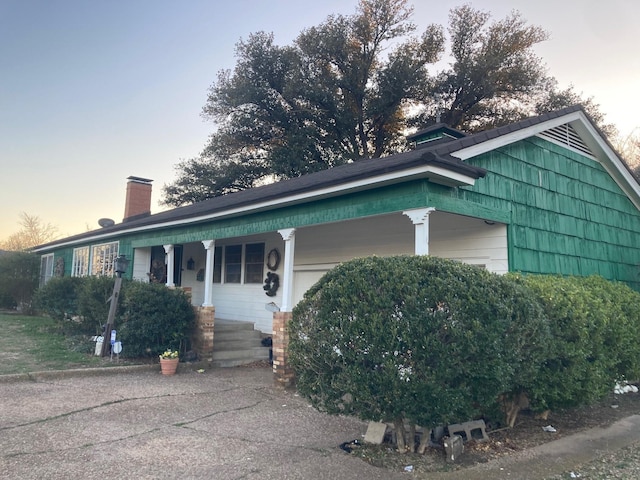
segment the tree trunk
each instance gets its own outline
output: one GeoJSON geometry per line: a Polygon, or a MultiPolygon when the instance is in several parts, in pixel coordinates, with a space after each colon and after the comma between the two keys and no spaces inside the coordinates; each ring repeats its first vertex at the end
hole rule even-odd
{"type": "Polygon", "coordinates": [[[406,444],[406,446],[409,452],[414,453],[416,450],[415,433],[416,435],[416,427],[414,423],[410,423],[409,426],[409,431],[408,438],[406,444]]]}
{"type": "Polygon", "coordinates": [[[405,438],[404,421],[401,419],[397,420],[394,420],[394,426],[396,437],[397,450],[401,453],[406,453],[407,449],[405,438]]]}
{"type": "Polygon", "coordinates": [[[516,422],[519,411],[529,406],[529,400],[524,392],[520,392],[511,397],[507,396],[503,396],[502,400],[506,423],[511,428],[513,428],[516,422]]]}
{"type": "Polygon", "coordinates": [[[424,428],[423,433],[421,437],[420,443],[417,449],[417,453],[422,455],[425,453],[426,449],[429,444],[431,431],[428,429],[424,428]]]}

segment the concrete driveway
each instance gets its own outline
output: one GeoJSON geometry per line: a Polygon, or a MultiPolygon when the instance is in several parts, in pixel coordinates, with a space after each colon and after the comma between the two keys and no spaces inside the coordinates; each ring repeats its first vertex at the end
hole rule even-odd
{"type": "Polygon", "coordinates": [[[211,369],[202,374],[184,369],[174,376],[162,376],[157,365],[154,369],[132,370],[118,374],[72,375],[64,372],[39,375],[33,381],[12,381],[8,378],[0,379],[0,477],[26,479],[95,479],[116,478],[161,479],[185,478],[192,479],[383,479],[396,478],[387,471],[373,467],[344,453],[339,447],[340,443],[362,437],[366,430],[366,424],[357,420],[320,414],[294,393],[275,387],[270,368],[211,369]]]}
{"type": "Polygon", "coordinates": [[[508,480],[539,480],[581,464],[605,452],[619,450],[640,440],[640,415],[631,416],[603,429],[597,428],[562,438],[520,453],[460,471],[421,474],[394,472],[372,466],[339,450],[340,443],[362,438],[367,424],[351,418],[334,417],[318,413],[293,392],[274,386],[271,368],[210,369],[201,374],[182,364],[176,376],[163,376],[156,365],[143,368],[101,369],[0,377],[0,478],[15,479],[197,479],[246,480],[293,479],[389,479],[428,478],[432,480],[508,480]]]}

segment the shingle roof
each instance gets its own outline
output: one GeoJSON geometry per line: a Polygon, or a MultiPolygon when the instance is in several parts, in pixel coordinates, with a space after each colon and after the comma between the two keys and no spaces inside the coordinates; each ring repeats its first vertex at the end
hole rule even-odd
{"type": "Polygon", "coordinates": [[[117,224],[111,226],[58,240],[39,247],[52,247],[59,244],[103,234],[115,233],[128,230],[132,228],[183,220],[249,206],[258,203],[311,192],[322,189],[412,168],[417,166],[434,165],[455,173],[463,174],[477,179],[484,176],[486,172],[482,169],[468,164],[450,155],[455,151],[481,143],[512,132],[578,111],[584,111],[581,106],[577,105],[520,121],[513,124],[451,140],[447,143],[438,143],[433,146],[380,158],[363,160],[322,171],[210,199],[200,202],[117,224]]]}
{"type": "Polygon", "coordinates": [[[138,227],[182,220],[249,206],[258,202],[265,202],[335,186],[407,169],[418,166],[432,165],[440,167],[452,172],[464,174],[472,178],[479,178],[485,175],[485,170],[468,164],[447,154],[437,154],[427,149],[423,149],[397,154],[387,157],[363,160],[322,171],[222,196],[216,197],[193,204],[116,224],[112,226],[57,240],[37,248],[41,248],[102,234],[115,233],[138,227]]]}
{"type": "Polygon", "coordinates": [[[511,124],[480,132],[443,145],[439,145],[435,150],[438,154],[446,155],[461,149],[476,145],[492,139],[542,123],[560,117],[579,111],[586,113],[581,105],[575,105],[552,112],[545,113],[535,117],[531,117],[511,124]]]}

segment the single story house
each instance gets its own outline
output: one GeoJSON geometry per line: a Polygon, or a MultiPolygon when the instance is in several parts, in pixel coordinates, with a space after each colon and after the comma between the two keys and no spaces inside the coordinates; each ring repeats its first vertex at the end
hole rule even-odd
{"type": "Polygon", "coordinates": [[[275,376],[286,383],[291,378],[286,363],[286,324],[296,303],[323,274],[342,261],[365,255],[426,254],[455,259],[498,273],[512,272],[578,275],[598,274],[608,279],[622,281],[640,291],[640,184],[581,107],[577,105],[469,136],[440,123],[410,136],[415,149],[383,158],[369,159],[150,215],[151,180],[129,176],[124,220],[120,223],[102,220],[103,228],[40,245],[33,250],[42,257],[42,282],[55,275],[113,275],[114,258],[122,253],[133,262],[124,276],[142,281],[161,281],[169,287],[188,288],[205,330],[217,319],[254,322],[256,330],[273,335],[275,376]]]}

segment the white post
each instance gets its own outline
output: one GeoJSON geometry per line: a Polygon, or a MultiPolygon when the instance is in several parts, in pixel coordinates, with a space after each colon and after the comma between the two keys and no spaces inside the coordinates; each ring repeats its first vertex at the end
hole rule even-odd
{"type": "Polygon", "coordinates": [[[174,246],[170,244],[168,245],[164,245],[164,249],[166,254],[165,258],[165,262],[167,266],[167,275],[166,286],[171,288],[175,287],[174,280],[174,246]]]}
{"type": "Polygon", "coordinates": [[[213,306],[213,288],[212,290],[213,282],[215,240],[206,240],[201,242],[206,250],[205,282],[204,301],[202,307],[209,307],[213,306]]]}
{"type": "Polygon", "coordinates": [[[429,255],[429,215],[436,209],[431,207],[426,208],[415,209],[402,212],[409,217],[415,226],[415,242],[414,251],[415,255],[429,255]]]}
{"type": "Polygon", "coordinates": [[[283,290],[282,295],[282,305],[279,310],[282,312],[291,312],[293,307],[292,303],[293,299],[293,272],[295,245],[295,228],[277,230],[282,237],[285,243],[284,250],[284,256],[283,277],[282,286],[283,290]]]}

